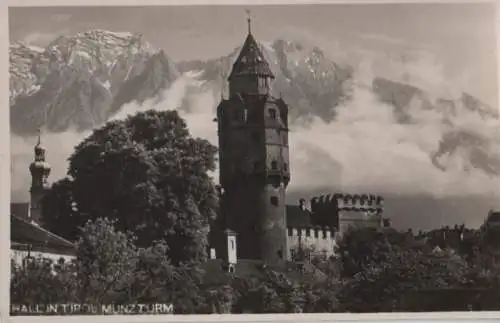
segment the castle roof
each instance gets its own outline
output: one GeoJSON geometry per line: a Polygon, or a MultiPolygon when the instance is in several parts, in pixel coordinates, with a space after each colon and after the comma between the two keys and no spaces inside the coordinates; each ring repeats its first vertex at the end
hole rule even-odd
{"type": "Polygon", "coordinates": [[[230,80],[236,76],[255,76],[268,77],[273,79],[275,78],[258,44],[253,36],[249,30],[248,36],[245,41],[238,57],[233,65],[232,71],[228,79],[230,80]]]}

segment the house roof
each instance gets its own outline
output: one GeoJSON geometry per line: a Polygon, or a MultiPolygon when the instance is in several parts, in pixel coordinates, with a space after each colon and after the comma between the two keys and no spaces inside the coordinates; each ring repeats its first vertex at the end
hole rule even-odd
{"type": "Polygon", "coordinates": [[[14,244],[26,244],[45,245],[57,249],[62,249],[71,250],[75,248],[75,245],[69,241],[41,227],[18,216],[11,214],[11,242],[14,244]]]}
{"type": "Polygon", "coordinates": [[[266,77],[275,78],[270,68],[268,63],[258,45],[255,39],[251,33],[249,33],[244,43],[239,55],[234,64],[230,75],[229,80],[236,76],[246,76],[250,75],[266,77]]]}

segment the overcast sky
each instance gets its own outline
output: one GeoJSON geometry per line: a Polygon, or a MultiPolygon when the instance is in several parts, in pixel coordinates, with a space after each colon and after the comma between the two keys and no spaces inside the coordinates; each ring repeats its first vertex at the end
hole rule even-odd
{"type": "MultiPolygon", "coordinates": [[[[376,51],[403,59],[409,51],[423,51],[432,54],[451,81],[460,77],[463,90],[467,91],[493,106],[497,106],[497,89],[496,44],[494,20],[495,16],[494,4],[419,4],[319,5],[248,7],[252,10],[254,35],[261,41],[270,41],[280,38],[308,41],[321,48],[334,58],[341,59],[343,53],[356,49],[360,51],[376,51]]],[[[174,60],[211,58],[226,54],[242,43],[246,33],[245,6],[212,6],[166,7],[77,7],[9,8],[10,41],[21,41],[44,46],[60,34],[72,34],[94,28],[122,31],[140,32],[155,46],[164,49],[174,60]]]]}

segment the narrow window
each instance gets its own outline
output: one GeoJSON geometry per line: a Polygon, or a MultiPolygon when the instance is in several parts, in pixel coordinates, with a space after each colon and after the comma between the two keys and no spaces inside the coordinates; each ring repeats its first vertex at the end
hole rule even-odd
{"type": "Polygon", "coordinates": [[[277,170],[278,168],[277,162],[276,161],[272,161],[271,164],[272,171],[273,170],[277,170]]]}
{"type": "Polygon", "coordinates": [[[269,109],[269,114],[271,119],[276,120],[276,110],[274,109],[269,109]]]}
{"type": "Polygon", "coordinates": [[[278,198],[276,196],[272,196],[270,199],[271,204],[275,206],[278,206],[278,198]]]}
{"type": "Polygon", "coordinates": [[[285,162],[283,166],[284,171],[288,171],[288,164],[285,162]]]}
{"type": "Polygon", "coordinates": [[[235,248],[234,240],[231,240],[231,249],[234,250],[235,248]]]}

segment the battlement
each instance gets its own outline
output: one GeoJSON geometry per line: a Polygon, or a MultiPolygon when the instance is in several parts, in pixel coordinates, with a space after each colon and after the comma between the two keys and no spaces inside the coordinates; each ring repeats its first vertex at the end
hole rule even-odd
{"type": "Polygon", "coordinates": [[[289,250],[288,259],[292,260],[295,256],[298,249],[310,249],[313,253],[329,257],[334,255],[336,244],[337,246],[337,231],[334,227],[312,226],[306,227],[288,227],[287,238],[287,243],[289,250]]]}
{"type": "Polygon", "coordinates": [[[290,227],[287,228],[288,232],[287,235],[290,237],[296,237],[316,239],[334,239],[337,231],[334,227],[310,226],[308,227],[304,227],[300,228],[290,227]]]}
{"type": "Polygon", "coordinates": [[[310,201],[311,207],[311,212],[314,213],[320,211],[332,211],[336,212],[343,211],[353,211],[376,212],[380,213],[383,211],[384,203],[383,197],[371,194],[349,194],[337,193],[333,195],[322,195],[317,197],[313,197],[310,201]]]}

